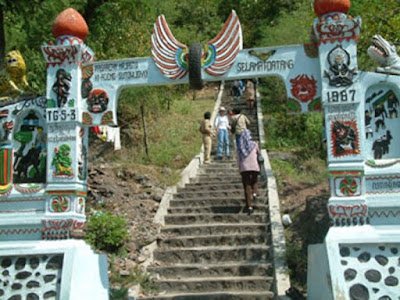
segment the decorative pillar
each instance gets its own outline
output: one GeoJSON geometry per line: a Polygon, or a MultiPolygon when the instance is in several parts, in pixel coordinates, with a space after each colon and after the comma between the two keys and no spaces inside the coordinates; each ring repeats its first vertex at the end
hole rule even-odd
{"type": "Polygon", "coordinates": [[[56,39],[55,45],[51,43],[43,45],[42,49],[47,65],[47,85],[46,96],[47,100],[46,119],[48,126],[47,149],[48,156],[47,163],[47,186],[46,191],[47,195],[48,219],[43,221],[43,238],[67,238],[71,232],[83,226],[85,219],[85,202],[87,191],[87,170],[88,132],[87,128],[82,126],[80,102],[81,104],[83,91],[82,84],[82,64],[93,60],[93,51],[83,43],[88,33],[88,27],[85,21],[79,13],[71,8],[62,12],[57,18],[54,23],[52,32],[56,39]]]}
{"type": "Polygon", "coordinates": [[[323,1],[315,1],[315,8],[324,13],[315,20],[313,27],[318,46],[322,78],[322,99],[325,118],[325,129],[327,140],[327,148],[328,168],[330,175],[331,197],[329,201],[328,210],[331,219],[335,226],[354,225],[362,225],[367,223],[367,209],[363,195],[364,178],[363,180],[364,158],[365,154],[363,150],[363,108],[362,104],[364,96],[360,89],[359,73],[357,62],[357,42],[360,35],[361,19],[347,16],[345,3],[350,3],[346,1],[336,9],[331,7],[335,12],[323,11],[323,1]]]}
{"type": "Polygon", "coordinates": [[[308,299],[398,299],[400,282],[399,254],[400,250],[400,229],[399,178],[400,167],[398,163],[400,135],[397,129],[400,123],[393,109],[398,106],[400,94],[399,86],[400,78],[394,75],[362,72],[357,67],[357,44],[360,35],[361,19],[347,15],[350,5],[350,0],[315,0],[314,7],[318,16],[313,27],[318,44],[322,82],[322,95],[327,141],[331,196],[328,203],[328,211],[331,222],[331,226],[323,244],[309,246],[308,285],[308,299]],[[392,107],[393,116],[389,116],[388,111],[392,107]]]}
{"type": "MultiPolygon", "coordinates": [[[[88,140],[87,127],[82,126],[82,77],[82,64],[93,60],[93,53],[83,42],[88,33],[87,25],[78,12],[72,9],[67,9],[58,16],[53,27],[53,33],[57,42],[46,44],[42,48],[47,64],[47,87],[46,96],[36,97],[25,95],[18,97],[7,96],[7,100],[0,103],[0,205],[0,299],[11,299],[58,299],[62,300],[75,299],[108,299],[107,259],[105,255],[95,253],[83,240],[73,239],[85,223],[85,200],[87,192],[87,158],[88,140]]],[[[12,50],[11,55],[22,65],[23,59],[19,52],[12,50]]]]}

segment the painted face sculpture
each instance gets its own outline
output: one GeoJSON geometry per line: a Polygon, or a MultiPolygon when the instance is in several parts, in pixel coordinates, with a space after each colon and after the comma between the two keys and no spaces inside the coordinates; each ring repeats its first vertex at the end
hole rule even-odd
{"type": "Polygon", "coordinates": [[[107,108],[108,102],[109,102],[109,98],[106,91],[102,89],[93,89],[89,94],[89,96],[87,100],[88,110],[93,113],[100,113],[104,112],[107,108]]]}
{"type": "Polygon", "coordinates": [[[290,82],[292,86],[291,91],[292,95],[298,99],[302,102],[307,102],[314,99],[315,96],[317,91],[316,81],[313,76],[309,77],[309,76],[302,74],[304,75],[299,75],[296,77],[290,80],[290,82]]]}

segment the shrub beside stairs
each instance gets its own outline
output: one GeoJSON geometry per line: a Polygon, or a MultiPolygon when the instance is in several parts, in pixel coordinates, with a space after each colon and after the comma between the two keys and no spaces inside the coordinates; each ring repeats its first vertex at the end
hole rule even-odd
{"type": "MultiPolygon", "coordinates": [[[[260,179],[260,195],[254,203],[255,209],[253,215],[248,215],[244,209],[245,205],[243,189],[236,162],[236,151],[232,150],[233,157],[229,160],[213,161],[207,165],[201,165],[198,175],[176,193],[170,201],[168,213],[165,217],[165,225],[161,230],[161,237],[158,242],[158,247],[154,252],[154,264],[147,269],[155,279],[158,289],[158,295],[143,297],[139,299],[205,299],[209,300],[218,299],[274,299],[274,276],[269,217],[266,180],[260,179]]],[[[221,104],[232,108],[235,104],[229,102],[229,97],[224,97],[221,104]]],[[[252,116],[242,109],[244,113],[253,119],[256,115],[252,116]]]]}

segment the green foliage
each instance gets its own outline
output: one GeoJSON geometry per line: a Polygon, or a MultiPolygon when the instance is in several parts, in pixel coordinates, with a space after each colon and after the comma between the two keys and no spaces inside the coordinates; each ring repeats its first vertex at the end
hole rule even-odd
{"type": "Polygon", "coordinates": [[[127,240],[128,236],[127,223],[125,219],[119,216],[116,216],[108,212],[98,213],[91,216],[86,224],[86,233],[85,237],[86,241],[97,249],[111,253],[115,253],[119,250],[121,250],[127,240]]]}
{"type": "Polygon", "coordinates": [[[281,14],[287,11],[291,11],[295,7],[296,1],[292,0],[276,0],[272,1],[268,0],[227,0],[219,2],[219,15],[228,15],[233,8],[237,12],[242,24],[244,43],[245,48],[260,46],[260,39],[262,38],[264,30],[276,22],[279,18],[281,14]]]}
{"type": "Polygon", "coordinates": [[[272,20],[269,25],[262,28],[259,39],[257,42],[257,46],[261,47],[277,45],[304,44],[303,43],[309,42],[313,20],[315,16],[310,4],[310,0],[301,0],[296,2],[292,10],[286,10],[281,13],[280,17],[275,20],[272,20]]]}
{"type": "Polygon", "coordinates": [[[307,278],[306,269],[307,271],[307,248],[302,245],[303,244],[292,242],[294,243],[286,243],[286,261],[288,265],[289,271],[290,276],[292,280],[296,278],[307,278]]]}
{"type": "Polygon", "coordinates": [[[323,113],[317,112],[319,113],[307,113],[305,121],[305,128],[303,144],[306,141],[307,144],[305,154],[311,157],[312,156],[318,153],[321,158],[325,157],[325,152],[323,146],[323,140],[325,127],[324,129],[323,124],[323,113]]]}
{"type": "Polygon", "coordinates": [[[150,40],[152,25],[155,19],[149,15],[150,10],[147,1],[139,0],[132,1],[128,0],[121,0],[117,1],[106,1],[102,4],[97,6],[96,10],[90,13],[89,25],[91,33],[88,38],[87,43],[95,52],[97,59],[113,59],[130,57],[149,56],[150,40]]]}
{"type": "MultiPolygon", "coordinates": [[[[8,50],[18,48],[27,60],[28,78],[31,84],[42,95],[45,88],[45,66],[40,47],[45,42],[53,41],[51,29],[54,20],[61,11],[71,6],[83,15],[89,25],[90,33],[86,42],[95,52],[97,60],[150,55],[150,37],[156,17],[161,14],[165,15],[175,36],[187,45],[199,41],[203,43],[215,37],[232,9],[236,10],[242,24],[245,47],[280,45],[307,42],[314,15],[310,0],[223,0],[195,0],[185,1],[167,0],[163,1],[153,0],[62,0],[58,1],[50,0],[0,0],[0,7],[4,13],[5,45],[0,45],[8,50]]],[[[360,69],[371,69],[375,66],[366,53],[372,34],[379,33],[395,44],[399,44],[400,9],[397,0],[361,0],[352,0],[351,15],[356,16],[360,15],[363,19],[358,61],[360,69]]]]}
{"type": "Polygon", "coordinates": [[[388,0],[384,1],[374,0],[351,0],[352,5],[349,13],[353,16],[360,16],[362,20],[361,36],[358,45],[358,65],[361,70],[371,70],[375,68],[374,62],[370,59],[367,53],[367,49],[370,45],[372,36],[375,34],[380,34],[389,41],[396,45],[400,44],[400,37],[397,29],[400,27],[400,12],[399,1],[395,0],[388,0]]]}
{"type": "Polygon", "coordinates": [[[60,12],[69,7],[73,7],[79,11],[81,11],[87,1],[71,0],[62,0],[58,1],[48,0],[35,0],[31,1],[25,0],[17,1],[3,1],[1,4],[4,14],[4,27],[6,44],[0,46],[5,48],[5,52],[15,48],[20,50],[27,64],[28,76],[28,80],[31,86],[39,93],[43,94],[45,89],[45,83],[46,67],[41,50],[41,45],[46,42],[54,41],[51,33],[52,25],[56,17],[60,12]]]}
{"type": "MultiPolygon", "coordinates": [[[[149,142],[149,159],[145,155],[142,141],[143,139],[143,130],[141,122],[137,122],[140,117],[137,101],[132,95],[133,91],[124,95],[124,99],[120,101],[119,107],[118,111],[125,113],[121,117],[120,121],[122,127],[128,126],[135,122],[137,126],[128,130],[129,136],[125,139],[128,144],[136,147],[129,149],[125,149],[116,154],[117,159],[127,163],[150,163],[162,167],[167,166],[178,169],[184,167],[193,157],[199,150],[201,146],[201,140],[198,130],[199,123],[205,111],[212,110],[214,103],[214,99],[191,101],[183,97],[182,93],[179,95],[172,91],[171,98],[172,100],[169,111],[166,106],[163,98],[166,94],[164,88],[159,91],[151,91],[158,88],[153,88],[147,91],[153,93],[151,97],[147,96],[148,102],[144,101],[146,108],[147,131],[149,142]]],[[[175,176],[170,176],[169,179],[176,179],[175,176]]]]}
{"type": "Polygon", "coordinates": [[[202,42],[203,44],[215,37],[221,29],[223,23],[229,14],[220,17],[217,13],[217,7],[218,1],[212,0],[187,0],[185,1],[168,1],[170,6],[174,7],[174,11],[168,10],[169,14],[165,14],[168,22],[171,22],[171,28],[178,40],[189,46],[195,42],[202,42]]]}
{"type": "Polygon", "coordinates": [[[278,190],[283,190],[285,186],[285,182],[289,180],[293,182],[309,185],[313,185],[318,184],[327,179],[328,174],[327,173],[325,161],[319,158],[313,158],[303,159],[300,157],[295,157],[287,159],[271,159],[272,168],[277,179],[278,185],[278,190]]]}
{"type": "Polygon", "coordinates": [[[277,78],[274,77],[261,80],[260,85],[260,90],[263,95],[262,101],[263,111],[265,115],[266,137],[267,149],[295,149],[301,157],[308,158],[313,156],[317,153],[319,157],[326,157],[322,145],[323,130],[324,130],[322,121],[323,117],[321,113],[295,114],[288,114],[287,109],[287,105],[286,90],[283,81],[277,78]]]}
{"type": "Polygon", "coordinates": [[[128,288],[121,288],[117,289],[110,289],[109,294],[110,299],[113,300],[123,300],[128,299],[128,288]]]}
{"type": "Polygon", "coordinates": [[[157,291],[157,286],[154,281],[151,277],[150,274],[142,270],[138,267],[133,268],[127,276],[122,276],[119,272],[115,272],[113,267],[115,263],[111,262],[111,270],[110,281],[113,286],[119,286],[119,289],[110,289],[110,300],[123,300],[127,299],[128,287],[135,285],[140,285],[141,292],[148,294],[153,293],[157,291]]]}

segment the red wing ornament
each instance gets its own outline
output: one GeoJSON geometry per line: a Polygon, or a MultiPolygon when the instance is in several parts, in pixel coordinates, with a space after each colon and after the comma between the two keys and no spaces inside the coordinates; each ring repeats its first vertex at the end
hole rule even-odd
{"type": "Polygon", "coordinates": [[[232,11],[229,17],[221,30],[216,37],[208,42],[207,52],[204,59],[202,62],[202,66],[209,75],[216,76],[221,76],[229,70],[233,64],[238,54],[243,47],[243,43],[241,25],[238,17],[235,11],[232,11]]]}
{"type": "Polygon", "coordinates": [[[163,14],[157,18],[151,39],[152,43],[152,50],[151,50],[154,62],[161,72],[167,77],[171,79],[179,79],[184,77],[188,71],[187,59],[188,47],[176,40],[176,39],[172,34],[163,14]]]}
{"type": "MultiPolygon", "coordinates": [[[[243,46],[242,32],[239,19],[235,11],[232,11],[229,17],[221,30],[215,38],[209,41],[202,51],[201,66],[210,76],[222,76],[230,69],[243,46]]],[[[151,39],[152,43],[152,54],[154,62],[161,72],[167,77],[171,79],[181,79],[188,73],[189,65],[189,48],[180,42],[173,36],[163,14],[157,18],[151,39]]]]}

